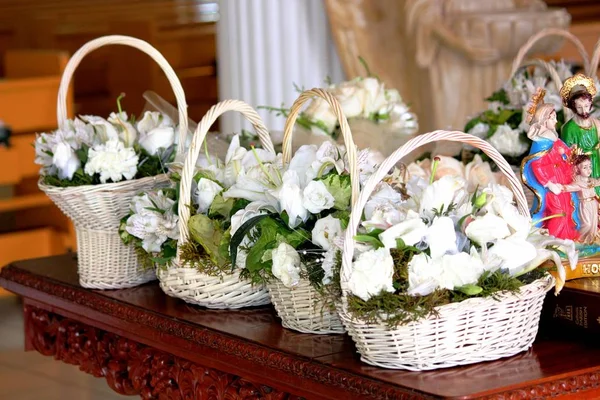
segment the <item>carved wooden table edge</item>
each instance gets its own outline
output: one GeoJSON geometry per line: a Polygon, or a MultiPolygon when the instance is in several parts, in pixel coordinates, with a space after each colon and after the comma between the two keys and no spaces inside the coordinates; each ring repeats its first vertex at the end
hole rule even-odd
{"type": "MultiPolygon", "coordinates": [[[[250,342],[242,343],[241,339],[234,340],[226,334],[188,325],[184,326],[159,315],[149,315],[132,305],[127,305],[88,290],[75,288],[63,283],[41,278],[32,273],[9,265],[0,271],[0,285],[25,297],[26,347],[65,362],[78,365],[82,371],[107,379],[109,386],[118,393],[130,395],[137,394],[146,399],[213,398],[236,399],[270,399],[292,400],[320,398],[351,399],[432,399],[437,397],[342,370],[304,358],[276,351],[250,342]],[[141,324],[194,343],[205,348],[222,352],[239,360],[243,360],[327,387],[336,394],[332,396],[306,391],[290,384],[266,384],[245,376],[223,371],[133,340],[125,335],[120,335],[80,321],[77,316],[68,317],[57,311],[54,304],[41,302],[31,295],[32,290],[137,324],[141,324]]],[[[534,399],[578,396],[600,387],[600,367],[581,371],[577,375],[554,377],[535,384],[525,384],[474,396],[458,397],[465,399],[534,399]]]]}
{"type": "MultiPolygon", "coordinates": [[[[134,306],[124,304],[88,290],[75,288],[62,283],[40,278],[34,274],[9,265],[0,271],[0,285],[25,298],[26,312],[37,310],[48,313],[48,317],[60,317],[70,322],[94,329],[103,334],[112,334],[89,324],[81,323],[76,315],[67,317],[51,312],[57,308],[52,304],[46,304],[30,296],[31,289],[132,323],[142,325],[197,344],[202,347],[224,353],[238,360],[249,361],[257,365],[317,384],[337,393],[333,397],[319,393],[309,392],[299,387],[279,382],[269,386],[295,391],[307,398],[339,399],[342,390],[344,398],[400,400],[411,399],[431,399],[435,397],[342,370],[299,356],[294,356],[237,338],[229,337],[224,333],[216,332],[204,327],[200,329],[189,325],[183,325],[162,316],[145,313],[134,306]],[[30,303],[29,298],[35,299],[30,303]]],[[[49,335],[45,330],[38,331],[42,325],[31,324],[31,316],[25,315],[28,325],[26,339],[49,335]]],[[[233,397],[229,396],[224,399],[262,399],[281,398],[279,397],[233,397]]],[[[115,335],[133,343],[138,341],[129,339],[127,334],[115,335]]],[[[291,395],[280,399],[291,399],[302,398],[291,395]]],[[[150,349],[167,354],[167,352],[148,346],[150,349]]],[[[196,363],[196,368],[206,368],[196,363]]],[[[32,342],[32,349],[39,351],[32,342]]],[[[269,381],[268,376],[263,377],[269,381]]]]}

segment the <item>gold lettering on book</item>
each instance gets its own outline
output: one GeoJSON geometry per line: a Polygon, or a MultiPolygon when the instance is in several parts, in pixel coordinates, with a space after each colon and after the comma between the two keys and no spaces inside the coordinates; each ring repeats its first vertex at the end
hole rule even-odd
{"type": "Polygon", "coordinates": [[[572,321],[573,319],[573,307],[569,305],[570,306],[565,306],[561,308],[559,305],[556,305],[554,312],[553,318],[560,318],[572,321]]]}
{"type": "Polygon", "coordinates": [[[587,311],[587,307],[583,306],[581,307],[575,307],[575,323],[580,326],[587,328],[588,326],[587,316],[588,312],[587,311]]]}

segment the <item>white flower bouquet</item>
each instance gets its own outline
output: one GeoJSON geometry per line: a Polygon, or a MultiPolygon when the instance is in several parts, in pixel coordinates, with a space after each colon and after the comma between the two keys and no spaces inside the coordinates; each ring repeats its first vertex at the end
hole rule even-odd
{"type": "MultiPolygon", "coordinates": [[[[380,151],[385,151],[386,141],[393,140],[397,138],[409,138],[418,131],[418,121],[415,115],[396,89],[387,88],[381,80],[372,74],[363,60],[368,77],[359,77],[337,84],[328,83],[325,89],[332,94],[339,103],[344,114],[352,126],[357,121],[368,121],[372,123],[366,126],[360,125],[365,132],[357,138],[355,133],[355,142],[363,142],[380,151]],[[374,136],[383,136],[380,148],[373,143],[374,136]],[[372,131],[377,131],[380,135],[373,135],[372,131]]],[[[304,111],[300,113],[296,121],[297,125],[317,136],[331,137],[337,140],[340,133],[340,124],[331,106],[322,97],[317,97],[312,100],[304,111]]],[[[291,111],[283,107],[261,107],[275,112],[287,118],[291,111]]]]}
{"type": "Polygon", "coordinates": [[[254,109],[240,101],[229,100],[218,103],[210,109],[199,124],[184,163],[180,178],[174,173],[174,179],[179,181],[179,194],[176,221],[178,234],[171,230],[173,220],[160,204],[135,213],[125,221],[121,230],[135,237],[133,244],[148,254],[149,261],[165,267],[157,270],[161,286],[168,295],[181,298],[187,302],[211,308],[236,308],[266,304],[270,302],[268,293],[264,285],[256,285],[240,276],[240,268],[230,254],[234,234],[240,223],[238,211],[244,209],[254,198],[246,199],[240,192],[247,192],[260,197],[265,186],[271,184],[270,178],[277,179],[281,163],[281,156],[276,156],[267,129],[254,109]],[[239,111],[253,124],[263,147],[248,150],[240,146],[239,136],[234,136],[227,152],[224,162],[209,154],[205,146],[205,154],[201,156],[200,152],[210,127],[220,115],[228,111],[239,111]],[[159,215],[150,215],[160,208],[159,215]],[[176,251],[173,251],[173,244],[176,239],[176,251]]]}
{"type": "Polygon", "coordinates": [[[565,273],[560,254],[566,254],[572,269],[577,263],[577,254],[573,241],[556,239],[535,228],[528,211],[522,187],[507,163],[488,143],[465,133],[438,131],[413,139],[387,159],[367,182],[352,212],[345,238],[341,278],[343,300],[340,315],[365,362],[383,367],[421,370],[452,366],[509,356],[528,348],[536,335],[544,295],[553,285],[553,278],[548,272],[548,261],[558,269],[557,292],[563,286],[565,273]],[[463,177],[449,174],[435,181],[436,159],[429,182],[415,176],[407,182],[387,173],[402,157],[419,146],[437,140],[461,141],[482,149],[506,175],[514,195],[507,187],[492,183],[471,188],[463,177]]]}
{"type": "Polygon", "coordinates": [[[100,289],[114,289],[134,286],[155,278],[154,271],[141,268],[135,249],[122,243],[117,231],[121,220],[128,212],[131,200],[135,194],[168,185],[169,180],[166,174],[166,164],[175,158],[176,153],[182,153],[187,133],[187,116],[185,96],[176,74],[161,54],[145,41],[125,36],[106,36],[88,42],[73,55],[66,66],[59,88],[57,108],[58,130],[52,133],[44,133],[38,136],[35,143],[36,162],[42,165],[39,186],[74,223],[77,237],[79,278],[82,286],[100,289]],[[152,57],[164,71],[175,93],[179,112],[179,124],[178,129],[172,120],[157,112],[147,112],[137,121],[121,109],[120,103],[121,97],[117,100],[118,112],[112,114],[106,119],[96,116],[81,116],[72,120],[67,119],[66,99],[73,72],[86,54],[100,47],[112,44],[126,45],[139,49],[152,57]]]}
{"type": "Polygon", "coordinates": [[[293,106],[291,115],[286,124],[283,164],[263,180],[269,184],[255,188],[249,182],[241,181],[232,187],[224,196],[233,195],[252,201],[246,208],[237,212],[232,218],[231,254],[237,264],[243,269],[241,274],[256,283],[267,283],[272,300],[284,326],[301,332],[322,333],[343,333],[343,328],[335,312],[333,303],[325,300],[331,294],[339,296],[339,291],[334,294],[336,277],[339,272],[341,251],[339,241],[348,221],[351,201],[357,197],[359,180],[365,181],[375,169],[379,160],[376,153],[364,150],[357,154],[348,126],[334,97],[325,91],[314,89],[303,93],[293,106]],[[342,121],[342,131],[346,145],[342,146],[326,141],[319,147],[312,145],[301,146],[291,158],[291,137],[294,120],[303,103],[315,96],[320,96],[331,105],[342,121]]]}

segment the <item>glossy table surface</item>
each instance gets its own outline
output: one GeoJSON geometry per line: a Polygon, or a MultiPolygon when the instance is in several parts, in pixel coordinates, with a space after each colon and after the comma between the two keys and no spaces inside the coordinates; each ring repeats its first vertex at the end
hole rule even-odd
{"type": "Polygon", "coordinates": [[[51,312],[68,317],[222,371],[256,380],[261,379],[277,388],[309,398],[542,398],[546,396],[570,395],[579,390],[588,395],[568,398],[598,398],[595,393],[600,389],[600,347],[576,342],[549,338],[539,335],[531,350],[510,358],[467,366],[426,372],[413,372],[378,368],[362,363],[348,335],[312,335],[298,333],[282,328],[271,306],[236,311],[203,309],[165,295],[156,282],[130,289],[110,291],[87,290],[79,286],[75,256],[71,255],[15,262],[0,271],[0,285],[51,312]],[[351,387],[355,395],[336,396],[336,390],[351,387]]]}

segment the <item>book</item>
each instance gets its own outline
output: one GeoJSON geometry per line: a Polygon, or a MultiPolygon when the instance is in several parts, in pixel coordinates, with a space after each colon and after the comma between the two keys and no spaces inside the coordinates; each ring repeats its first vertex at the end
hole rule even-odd
{"type": "Polygon", "coordinates": [[[576,337],[582,339],[589,339],[600,334],[600,278],[583,278],[566,282],[561,292],[556,296],[553,291],[548,292],[543,306],[540,324],[540,333],[550,336],[558,335],[562,337],[567,336],[576,337]]]}

